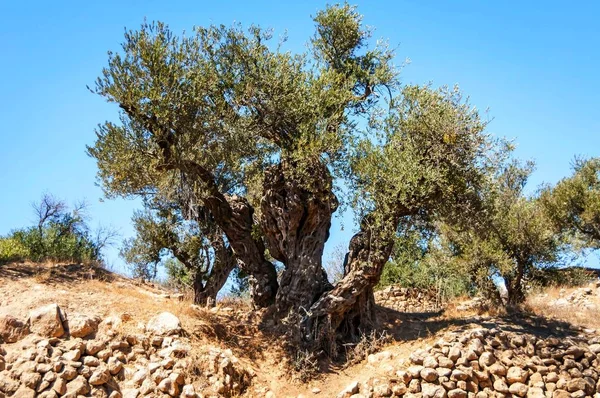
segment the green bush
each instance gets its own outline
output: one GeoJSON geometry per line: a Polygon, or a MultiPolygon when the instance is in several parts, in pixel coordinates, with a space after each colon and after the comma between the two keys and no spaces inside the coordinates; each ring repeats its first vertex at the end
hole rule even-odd
{"type": "Polygon", "coordinates": [[[22,244],[19,240],[8,237],[0,238],[0,264],[3,263],[19,261],[23,261],[29,258],[29,251],[26,246],[22,244]]]}

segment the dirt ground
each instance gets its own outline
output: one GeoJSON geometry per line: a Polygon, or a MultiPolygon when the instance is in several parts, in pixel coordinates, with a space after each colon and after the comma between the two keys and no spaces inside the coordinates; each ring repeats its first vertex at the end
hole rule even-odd
{"type": "MultiPolygon", "coordinates": [[[[245,302],[221,301],[216,309],[198,308],[186,300],[180,300],[158,286],[139,283],[99,268],[76,265],[53,265],[15,264],[0,266],[0,314],[9,314],[24,319],[30,310],[51,303],[57,303],[67,314],[74,312],[106,317],[113,315],[127,320],[123,327],[135,329],[143,326],[149,318],[163,311],[171,312],[179,317],[188,336],[198,345],[208,344],[231,349],[238,358],[256,374],[253,384],[274,392],[276,397],[312,396],[314,387],[320,390],[319,396],[332,397],[353,381],[363,382],[370,378],[384,377],[389,368],[384,365],[406,358],[415,350],[431,344],[444,332],[480,327],[497,327],[509,330],[518,330],[541,335],[569,335],[577,332],[571,321],[544,310],[539,303],[531,306],[532,310],[529,314],[508,315],[479,313],[472,311],[456,311],[456,303],[450,304],[444,311],[401,313],[385,307],[379,307],[379,318],[388,337],[385,344],[377,347],[379,351],[388,351],[390,356],[374,364],[364,359],[351,366],[320,361],[321,374],[306,384],[296,380],[298,375],[290,370],[298,358],[290,357],[284,348],[284,338],[270,331],[259,312],[251,311],[245,302]]],[[[579,325],[588,327],[598,320],[594,316],[586,326],[585,318],[579,325]]]]}

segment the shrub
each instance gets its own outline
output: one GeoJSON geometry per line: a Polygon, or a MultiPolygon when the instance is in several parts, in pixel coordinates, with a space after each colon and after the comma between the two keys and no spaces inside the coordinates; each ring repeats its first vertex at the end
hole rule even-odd
{"type": "Polygon", "coordinates": [[[26,246],[22,244],[19,240],[8,237],[0,238],[0,264],[10,262],[23,261],[29,257],[29,251],[26,246]]]}

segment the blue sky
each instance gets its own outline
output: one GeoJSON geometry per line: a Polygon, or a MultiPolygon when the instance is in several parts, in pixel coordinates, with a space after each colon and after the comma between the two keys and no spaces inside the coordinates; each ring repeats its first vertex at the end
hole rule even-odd
{"type": "MultiPolygon", "coordinates": [[[[139,205],[136,201],[114,200],[100,201],[103,192],[95,185],[96,165],[85,153],[85,145],[94,143],[94,126],[107,119],[116,120],[117,108],[87,90],[106,63],[108,50],[118,50],[124,27],[135,28],[145,19],[165,21],[176,32],[190,29],[195,25],[238,22],[275,28],[275,34],[288,33],[288,49],[301,52],[313,29],[312,16],[327,3],[319,1],[287,2],[248,1],[122,1],[106,0],[101,2],[59,1],[0,2],[0,122],[0,235],[32,221],[31,203],[46,191],[71,202],[85,197],[91,205],[92,226],[100,223],[117,227],[124,238],[131,235],[130,216],[139,205]]],[[[570,172],[570,163],[575,155],[600,156],[600,120],[597,116],[599,102],[600,26],[600,3],[590,1],[573,3],[546,1],[397,1],[357,2],[367,24],[375,27],[375,37],[386,38],[397,47],[398,65],[408,58],[412,61],[403,71],[403,82],[459,85],[479,109],[490,108],[490,133],[516,139],[518,157],[537,160],[537,170],[531,178],[531,189],[543,182],[553,183],[570,172]]],[[[351,217],[347,217],[342,232],[337,220],[327,248],[348,240],[352,232],[351,217]]],[[[115,248],[107,253],[109,264],[121,272],[124,268],[115,248]]]]}

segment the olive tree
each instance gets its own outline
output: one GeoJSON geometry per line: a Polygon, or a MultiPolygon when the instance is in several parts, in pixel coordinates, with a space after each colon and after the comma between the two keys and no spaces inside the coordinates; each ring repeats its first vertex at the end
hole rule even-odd
{"type": "Polygon", "coordinates": [[[232,249],[227,240],[211,220],[209,215],[203,212],[190,220],[184,219],[173,204],[156,204],[147,207],[145,211],[136,212],[132,220],[136,231],[136,236],[125,241],[120,255],[131,265],[134,276],[149,279],[156,278],[158,264],[164,264],[170,276],[181,279],[188,279],[193,290],[195,304],[215,303],[217,295],[226,282],[229,275],[236,265],[236,259],[232,249]],[[174,258],[178,263],[176,265],[167,261],[174,258]]]}
{"type": "Polygon", "coordinates": [[[251,295],[256,306],[274,305],[279,318],[297,319],[308,339],[340,334],[353,335],[374,325],[373,289],[392,250],[397,226],[403,217],[432,214],[449,217],[470,207],[488,166],[487,157],[494,144],[484,132],[485,124],[457,89],[435,89],[429,86],[399,85],[398,69],[391,63],[394,55],[383,42],[371,45],[371,32],[363,25],[361,15],[350,5],[335,5],[315,14],[315,31],[306,53],[294,54],[283,50],[284,43],[274,44],[271,33],[254,26],[246,30],[237,25],[198,27],[188,36],[176,36],[163,23],[145,24],[137,31],[127,31],[121,51],[109,54],[108,64],[93,90],[121,108],[120,122],[106,122],[98,127],[96,143],[87,150],[98,161],[99,177],[108,196],[162,196],[181,204],[181,214],[195,214],[200,207],[208,213],[229,243],[243,272],[249,276],[251,295]],[[356,210],[359,230],[350,241],[342,279],[333,287],[329,282],[321,259],[330,231],[332,216],[341,204],[356,210]],[[274,261],[283,265],[278,279],[274,261]]]}
{"type": "Polygon", "coordinates": [[[559,236],[538,197],[525,195],[523,191],[533,167],[532,163],[522,164],[512,161],[499,168],[497,175],[491,177],[480,192],[481,202],[480,211],[470,217],[470,224],[466,227],[457,228],[449,224],[443,224],[439,229],[442,237],[440,249],[451,254],[447,259],[453,268],[464,271],[471,276],[471,280],[486,297],[497,304],[516,306],[525,300],[526,286],[544,277],[543,269],[556,266],[559,262],[562,245],[559,236]],[[502,297],[497,282],[503,282],[506,289],[506,300],[502,297]]]}
{"type": "Polygon", "coordinates": [[[548,186],[543,189],[541,195],[541,200],[549,216],[558,228],[569,237],[574,239],[581,246],[595,249],[600,248],[600,158],[592,158],[590,159],[576,159],[574,166],[574,172],[572,176],[562,179],[553,187],[548,186]]]}

